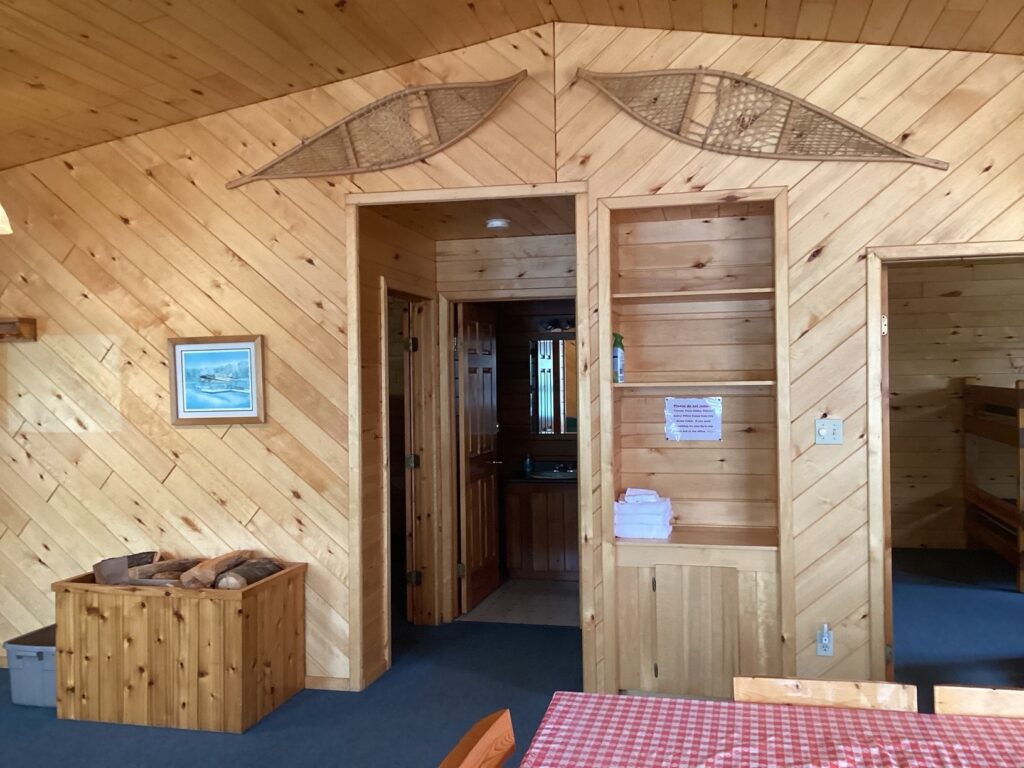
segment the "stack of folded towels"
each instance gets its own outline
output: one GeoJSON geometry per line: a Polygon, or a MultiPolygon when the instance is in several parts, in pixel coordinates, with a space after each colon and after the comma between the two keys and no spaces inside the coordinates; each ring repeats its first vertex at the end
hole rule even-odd
{"type": "Polygon", "coordinates": [[[672,509],[670,499],[661,498],[654,490],[629,488],[614,505],[614,532],[616,537],[630,538],[668,539],[671,532],[672,509]]]}

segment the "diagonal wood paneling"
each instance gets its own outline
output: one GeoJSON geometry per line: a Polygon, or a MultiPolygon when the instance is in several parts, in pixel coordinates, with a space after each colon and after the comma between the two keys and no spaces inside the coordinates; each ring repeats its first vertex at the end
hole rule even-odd
{"type": "MultiPolygon", "coordinates": [[[[51,617],[48,583],[105,555],[155,544],[178,551],[210,551],[247,544],[311,563],[307,588],[309,672],[321,685],[347,686],[354,647],[380,655],[384,628],[370,623],[384,592],[359,559],[380,565],[374,519],[353,538],[353,519],[377,508],[349,492],[349,350],[345,254],[347,193],[585,179],[591,197],[754,186],[790,186],[794,524],[800,554],[796,587],[800,673],[860,677],[870,674],[865,498],[866,446],[860,429],[866,400],[863,248],[869,244],[1024,238],[1022,185],[1024,57],[959,52],[558,24],[70,153],[0,173],[0,196],[15,222],[16,235],[0,240],[0,312],[33,314],[44,320],[40,343],[0,348],[0,630],[23,631],[51,617]],[[649,131],[572,77],[578,65],[607,70],[701,65],[744,71],[809,99],[913,150],[951,161],[950,172],[892,164],[784,162],[709,154],[649,131]],[[526,67],[533,75],[487,126],[425,163],[352,178],[255,184],[227,193],[223,182],[254,168],[341,115],[410,82],[493,79],[526,67]],[[165,339],[173,334],[266,333],[268,425],[171,430],[167,425],[165,339]],[[839,449],[813,445],[806,425],[821,411],[848,418],[848,442],[839,449]],[[811,629],[823,619],[837,626],[837,656],[829,661],[813,656],[811,629]]],[[[602,490],[595,475],[583,527],[593,591],[582,597],[587,687],[606,690],[617,684],[603,652],[615,622],[604,610],[605,579],[612,563],[610,533],[602,526],[602,490]]],[[[591,451],[594,469],[600,468],[599,406],[591,451]]],[[[591,300],[596,307],[595,250],[589,266],[591,300]]]]}
{"type": "Polygon", "coordinates": [[[693,1],[523,0],[314,0],[216,0],[0,0],[0,19],[5,35],[0,65],[0,169],[67,151],[371,72],[492,39],[552,21],[719,33],[1012,53],[1024,53],[1024,0],[711,0],[693,1]]]}
{"type": "MultiPolygon", "coordinates": [[[[345,196],[348,192],[551,181],[554,177],[553,99],[551,92],[552,30],[549,26],[461,51],[114,141],[0,173],[0,192],[17,233],[0,241],[0,314],[24,314],[42,318],[38,344],[0,345],[0,632],[10,637],[52,620],[49,582],[85,570],[102,557],[156,546],[177,553],[213,553],[233,547],[252,547],[311,564],[307,577],[308,672],[312,684],[346,688],[352,675],[350,637],[360,639],[370,674],[385,651],[381,516],[368,513],[360,528],[351,519],[374,508],[373,497],[349,498],[348,340],[345,196]],[[355,108],[414,81],[493,79],[525,68],[533,75],[488,124],[448,151],[414,166],[347,179],[259,183],[228,192],[223,185],[355,108]],[[166,338],[210,334],[261,333],[265,335],[268,425],[175,429],[168,425],[166,338]]],[[[421,275],[395,262],[388,243],[384,273],[398,288],[423,289],[421,275]]],[[[380,447],[374,434],[364,445],[368,457],[380,447]]],[[[363,278],[377,285],[369,268],[363,278]]]]}
{"type": "MultiPolygon", "coordinates": [[[[933,242],[950,235],[962,239],[986,239],[995,233],[1021,239],[1022,173],[1019,159],[1024,152],[1024,57],[677,32],[572,26],[556,25],[558,181],[587,180],[592,199],[620,195],[784,185],[789,187],[793,463],[798,673],[819,676],[870,677],[866,487],[865,269],[861,254],[867,244],[933,242]],[[651,69],[702,66],[741,71],[812,101],[912,150],[949,160],[952,168],[946,173],[900,165],[782,161],[732,157],[698,150],[662,136],[618,111],[590,85],[572,79],[578,66],[607,71],[651,69]],[[814,446],[811,424],[822,412],[846,418],[846,443],[839,447],[814,446]],[[814,629],[824,620],[836,627],[836,657],[820,660],[813,652],[814,629]]],[[[841,4],[820,3],[821,19],[789,6],[804,29],[817,35],[841,4]]]]}

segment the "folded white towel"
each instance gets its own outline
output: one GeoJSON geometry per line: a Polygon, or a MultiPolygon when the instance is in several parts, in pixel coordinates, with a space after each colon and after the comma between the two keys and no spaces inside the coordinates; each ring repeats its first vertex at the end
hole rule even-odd
{"type": "Polygon", "coordinates": [[[673,516],[671,510],[649,514],[636,514],[620,513],[616,512],[613,519],[615,524],[643,524],[647,525],[654,524],[662,525],[671,522],[673,516]]]}
{"type": "Polygon", "coordinates": [[[655,501],[659,499],[659,495],[656,491],[648,489],[627,488],[623,496],[623,500],[627,502],[634,502],[655,501]]]}
{"type": "Polygon", "coordinates": [[[657,516],[668,520],[672,514],[671,500],[667,499],[658,499],[654,501],[630,503],[623,501],[615,502],[614,507],[615,516],[629,517],[636,516],[646,518],[657,516]]]}
{"type": "Polygon", "coordinates": [[[671,533],[672,526],[668,524],[645,525],[639,524],[615,524],[614,529],[615,536],[621,538],[668,539],[671,533]]]}

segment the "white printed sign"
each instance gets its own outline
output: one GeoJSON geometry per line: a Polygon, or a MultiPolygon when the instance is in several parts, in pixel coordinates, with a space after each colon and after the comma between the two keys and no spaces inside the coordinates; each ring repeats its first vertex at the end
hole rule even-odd
{"type": "Polygon", "coordinates": [[[716,397],[684,398],[666,397],[665,402],[665,438],[671,441],[722,441],[722,397],[716,397]]]}

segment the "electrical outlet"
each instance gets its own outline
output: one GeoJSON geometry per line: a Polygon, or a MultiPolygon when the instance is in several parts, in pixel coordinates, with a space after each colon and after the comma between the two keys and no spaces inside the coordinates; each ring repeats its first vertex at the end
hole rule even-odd
{"type": "Polygon", "coordinates": [[[817,656],[824,657],[830,657],[834,656],[834,643],[833,632],[827,623],[823,623],[821,627],[817,632],[816,652],[817,656]]]}

